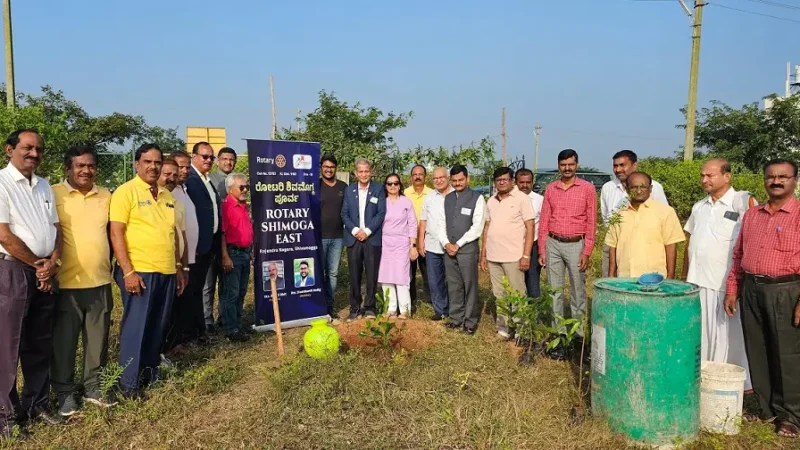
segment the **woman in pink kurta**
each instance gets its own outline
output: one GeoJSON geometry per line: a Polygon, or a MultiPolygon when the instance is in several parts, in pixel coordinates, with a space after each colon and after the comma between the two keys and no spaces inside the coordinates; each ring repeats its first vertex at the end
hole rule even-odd
{"type": "Polygon", "coordinates": [[[387,316],[393,316],[400,312],[399,319],[406,319],[410,314],[411,303],[410,290],[410,261],[415,260],[418,256],[416,248],[417,221],[412,201],[403,195],[403,187],[398,174],[391,174],[386,177],[384,184],[386,192],[386,213],[382,229],[382,245],[378,281],[381,285],[381,290],[384,295],[389,292],[387,316]]]}

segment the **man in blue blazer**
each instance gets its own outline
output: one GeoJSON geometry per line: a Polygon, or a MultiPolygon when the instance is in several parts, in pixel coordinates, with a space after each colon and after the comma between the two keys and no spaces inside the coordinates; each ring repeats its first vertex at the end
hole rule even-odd
{"type": "Polygon", "coordinates": [[[213,331],[213,320],[208,322],[203,301],[203,290],[211,264],[220,257],[221,248],[225,248],[225,256],[227,256],[227,247],[221,244],[222,225],[221,207],[215,187],[208,175],[215,159],[213,148],[206,142],[199,142],[192,148],[192,162],[189,176],[186,182],[187,193],[195,206],[198,225],[198,239],[195,262],[190,268],[188,289],[190,289],[192,305],[192,320],[191,335],[203,343],[208,343],[206,331],[213,331]]]}
{"type": "Polygon", "coordinates": [[[382,183],[370,182],[371,172],[371,163],[365,159],[358,159],[355,164],[357,181],[346,188],[342,211],[342,217],[344,225],[343,242],[347,249],[348,266],[350,274],[350,313],[347,320],[352,321],[361,316],[376,317],[376,300],[378,272],[381,255],[382,226],[386,212],[385,192],[382,183]],[[366,296],[363,300],[363,309],[361,293],[362,269],[366,275],[366,296]]]}

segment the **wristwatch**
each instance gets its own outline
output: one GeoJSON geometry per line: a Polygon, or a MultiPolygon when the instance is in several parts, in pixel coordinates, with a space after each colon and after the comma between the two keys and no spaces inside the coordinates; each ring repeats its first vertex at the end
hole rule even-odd
{"type": "Polygon", "coordinates": [[[59,257],[55,262],[56,266],[60,268],[62,266],[62,262],[59,257]]]}
{"type": "Polygon", "coordinates": [[[522,258],[529,259],[530,259],[530,257],[526,255],[523,255],[522,258]]]}

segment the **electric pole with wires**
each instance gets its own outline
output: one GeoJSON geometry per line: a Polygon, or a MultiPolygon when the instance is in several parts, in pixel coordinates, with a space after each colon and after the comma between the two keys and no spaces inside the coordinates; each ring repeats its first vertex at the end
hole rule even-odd
{"type": "Polygon", "coordinates": [[[694,14],[682,0],[678,0],[681,5],[688,16],[693,18],[692,49],[688,99],[684,149],[684,160],[692,160],[694,155],[694,147],[696,120],[697,94],[699,71],[699,63],[701,43],[702,17],[703,7],[707,5],[703,0],[695,0],[694,5],[694,14]]]}

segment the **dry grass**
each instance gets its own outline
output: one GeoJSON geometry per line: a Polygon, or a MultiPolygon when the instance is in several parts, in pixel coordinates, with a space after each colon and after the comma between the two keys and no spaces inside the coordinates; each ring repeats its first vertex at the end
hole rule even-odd
{"type": "MultiPolygon", "coordinates": [[[[286,340],[287,355],[276,369],[275,337],[262,336],[242,346],[221,342],[209,349],[199,349],[178,363],[178,369],[150,391],[150,399],[144,402],[126,402],[106,412],[89,407],[60,427],[33,426],[33,437],[17,448],[24,449],[113,449],[252,448],[299,449],[310,448],[441,449],[528,448],[553,449],[627,449],[625,441],[609,432],[601,418],[590,418],[578,427],[570,424],[569,413],[578,390],[569,365],[540,358],[533,367],[518,366],[508,344],[494,340],[494,323],[486,314],[475,337],[438,330],[438,325],[427,323],[414,326],[420,329],[434,329],[435,339],[430,347],[387,357],[374,349],[353,349],[329,361],[314,361],[298,353],[304,329],[287,331],[286,340]]],[[[769,425],[747,425],[740,436],[727,438],[706,435],[689,449],[795,449],[794,442],[776,438],[769,425]]],[[[481,298],[489,301],[488,277],[481,275],[481,298]]],[[[427,305],[417,316],[424,318],[431,314],[427,305]]],[[[115,325],[112,340],[119,335],[115,325]]],[[[115,317],[122,315],[118,306],[115,317]]]]}

